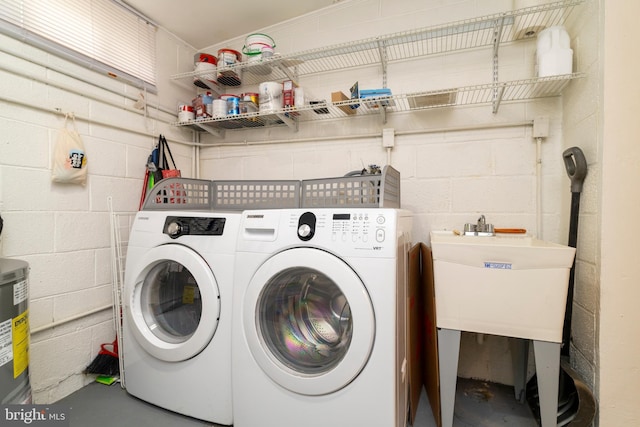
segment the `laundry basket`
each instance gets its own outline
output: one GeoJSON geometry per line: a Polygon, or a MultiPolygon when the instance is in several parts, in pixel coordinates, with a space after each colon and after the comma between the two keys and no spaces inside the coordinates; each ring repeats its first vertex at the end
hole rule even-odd
{"type": "Polygon", "coordinates": [[[212,205],[213,186],[211,181],[205,180],[175,177],[163,179],[155,184],[153,188],[149,191],[142,206],[142,210],[209,210],[212,205]]]}
{"type": "Polygon", "coordinates": [[[307,208],[322,207],[349,207],[400,208],[400,173],[391,166],[385,166],[380,174],[352,176],[319,179],[303,180],[302,185],[301,207],[307,208]]]}
{"type": "Polygon", "coordinates": [[[213,181],[213,196],[214,208],[223,210],[267,209],[284,208],[295,208],[299,207],[300,201],[300,182],[295,180],[247,180],[243,181],[213,181]]]}
{"type": "Polygon", "coordinates": [[[300,208],[300,181],[294,180],[227,180],[213,181],[184,178],[167,178],[158,182],[148,194],[142,209],[147,210],[215,210],[238,211],[253,209],[300,208]]]}

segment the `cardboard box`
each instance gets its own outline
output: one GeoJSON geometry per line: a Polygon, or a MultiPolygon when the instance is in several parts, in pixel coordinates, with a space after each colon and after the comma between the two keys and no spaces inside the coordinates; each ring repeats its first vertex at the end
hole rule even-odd
{"type": "Polygon", "coordinates": [[[371,108],[377,108],[380,106],[395,106],[395,102],[391,97],[391,90],[387,88],[383,88],[379,89],[364,89],[360,91],[360,99],[363,99],[365,105],[371,108]]]}
{"type": "Polygon", "coordinates": [[[423,384],[424,348],[422,321],[421,321],[423,314],[421,268],[421,261],[420,246],[416,245],[409,251],[409,276],[408,278],[409,284],[407,300],[408,314],[408,331],[407,331],[409,346],[408,352],[409,388],[410,422],[414,425],[421,392],[423,384]]]}
{"type": "Polygon", "coordinates": [[[408,360],[410,377],[410,398],[411,422],[414,423],[422,386],[424,385],[437,427],[441,427],[440,394],[437,335],[435,305],[435,294],[433,274],[433,262],[431,249],[423,243],[415,245],[411,250],[409,256],[408,322],[409,350],[408,360]]]}
{"type": "MultiPolygon", "coordinates": [[[[332,104],[337,102],[350,100],[350,98],[342,92],[332,92],[331,97],[332,104]]],[[[352,109],[350,105],[338,105],[337,107],[339,108],[344,112],[349,115],[353,115],[356,114],[356,110],[352,109]]]]}

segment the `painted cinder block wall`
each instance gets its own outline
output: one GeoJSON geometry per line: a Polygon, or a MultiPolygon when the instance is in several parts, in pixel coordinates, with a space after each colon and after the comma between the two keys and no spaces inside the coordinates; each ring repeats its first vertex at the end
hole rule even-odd
{"type": "MultiPolygon", "coordinates": [[[[115,339],[113,312],[108,306],[112,304],[112,288],[109,217],[107,199],[112,196],[114,211],[124,213],[137,211],[146,160],[160,132],[166,134],[170,141],[184,138],[183,134],[168,124],[175,119],[173,106],[191,89],[170,84],[168,76],[179,66],[192,61],[193,49],[166,32],[158,31],[159,64],[158,73],[158,95],[144,94],[149,102],[147,116],[132,108],[140,90],[106,76],[78,66],[4,35],[0,35],[0,209],[4,222],[0,256],[26,260],[30,266],[29,312],[31,332],[30,373],[34,402],[53,403],[94,380],[82,372],[98,352],[100,343],[111,342],[115,339]],[[50,182],[52,152],[58,133],[64,122],[63,113],[73,113],[88,156],[88,178],[85,186],[57,184],[50,182]],[[154,110],[156,105],[169,105],[172,115],[154,110]]],[[[191,176],[193,149],[187,145],[172,144],[177,163],[187,176],[191,176]]]]}
{"type": "MultiPolygon", "coordinates": [[[[603,192],[608,193],[607,224],[623,228],[625,221],[616,222],[616,211],[624,210],[624,221],[638,216],[638,208],[629,209],[619,191],[632,187],[619,173],[636,179],[638,148],[629,143],[639,109],[626,94],[634,83],[627,73],[621,82],[616,82],[616,66],[637,73],[638,63],[618,60],[636,44],[631,18],[639,13],[629,2],[586,1],[570,28],[577,69],[588,73],[587,78],[573,81],[561,99],[503,106],[495,117],[485,107],[435,111],[393,118],[384,125],[372,118],[309,125],[293,136],[289,130],[275,129],[259,134],[230,132],[224,141],[201,135],[202,142],[212,146],[202,151],[201,177],[223,179],[337,176],[368,163],[386,164],[387,155],[376,136],[347,140],[353,134],[379,134],[382,127],[433,132],[398,135],[390,163],[402,172],[403,204],[417,213],[415,240],[424,240],[431,228],[458,227],[481,212],[502,226],[517,225],[534,230],[533,199],[533,145],[528,127],[469,131],[433,131],[463,124],[507,123],[544,115],[551,117],[551,135],[543,147],[543,238],[565,242],[568,211],[568,183],[557,155],[567,146],[580,145],[589,159],[590,172],[583,197],[577,281],[583,284],[575,299],[585,319],[576,334],[574,357],[602,403],[600,425],[632,425],[637,419],[632,384],[637,382],[637,345],[638,319],[628,305],[635,300],[627,281],[639,275],[633,266],[634,247],[617,245],[623,233],[607,233],[606,249],[601,243],[603,192]],[[628,160],[623,167],[603,161],[607,147],[620,147],[628,160]],[[295,143],[296,138],[344,135],[346,139],[295,143]],[[601,267],[603,252],[620,264],[601,267]],[[288,141],[273,145],[255,144],[274,139],[288,141]],[[607,70],[608,92],[603,91],[603,70],[607,70]],[[612,167],[615,173],[602,174],[604,166],[612,167]],[[602,43],[606,32],[609,44],[602,43]]],[[[116,211],[133,212],[137,207],[144,163],[157,133],[166,133],[170,140],[191,140],[193,134],[164,124],[174,118],[148,119],[41,82],[63,82],[73,86],[80,83],[49,69],[48,64],[96,82],[79,84],[86,92],[126,106],[134,102],[128,97],[107,93],[96,86],[106,86],[135,98],[137,90],[70,64],[1,35],[0,172],[0,210],[6,221],[0,255],[24,259],[32,264],[31,314],[32,338],[31,375],[37,403],[53,402],[91,381],[80,373],[97,352],[98,344],[114,337],[109,310],[49,329],[45,328],[110,302],[107,196],[113,194],[116,211]],[[51,149],[63,120],[56,108],[102,122],[112,121],[127,131],[81,120],[78,125],[90,155],[89,181],[85,189],[53,185],[49,182],[51,149]],[[75,224],[84,224],[85,239],[76,232],[75,224]]],[[[280,52],[297,51],[329,44],[471,17],[510,8],[511,1],[463,1],[439,2],[354,0],[265,30],[277,39],[280,52]]],[[[489,71],[486,52],[453,54],[414,65],[389,67],[389,86],[397,92],[482,82],[489,71]]],[[[171,108],[194,95],[191,83],[170,81],[168,75],[189,70],[194,49],[159,29],[158,97],[148,94],[151,103],[171,108]]],[[[506,347],[492,338],[476,351],[476,362],[461,361],[461,374],[508,382],[503,369],[507,359],[506,347]]],[[[323,96],[334,90],[346,90],[357,79],[372,87],[380,82],[375,72],[323,76],[303,83],[323,96]]],[[[530,73],[534,47],[521,45],[512,52],[501,50],[501,78],[530,73]]],[[[173,144],[185,176],[191,176],[192,148],[173,144]]],[[[243,37],[211,47],[242,47],[243,37]]],[[[532,1],[513,1],[516,8],[532,1]]],[[[464,344],[468,348],[475,344],[471,336],[464,344]]]]}
{"type": "MultiPolygon", "coordinates": [[[[402,180],[402,205],[415,213],[413,240],[429,242],[429,231],[433,229],[462,229],[464,223],[476,221],[481,214],[498,227],[523,227],[547,240],[566,244],[568,221],[562,209],[567,199],[568,182],[561,155],[563,148],[562,120],[563,114],[561,97],[521,104],[502,104],[497,115],[487,105],[390,115],[386,124],[377,116],[357,117],[345,120],[302,122],[297,133],[284,127],[256,131],[226,132],[224,140],[203,134],[200,138],[212,147],[201,150],[201,176],[208,179],[303,179],[342,175],[370,164],[387,165],[387,153],[381,144],[382,128],[394,128],[397,134],[389,163],[401,172],[402,180]],[[551,127],[542,149],[542,230],[536,230],[536,145],[529,126],[511,124],[529,122],[540,116],[549,116],[551,127]],[[486,129],[460,129],[472,125],[495,127],[486,129]]],[[[335,4],[329,8],[261,30],[274,38],[279,52],[288,53],[354,40],[456,21],[511,10],[512,1],[419,2],[415,1],[360,0],[335,4]]],[[[492,81],[492,48],[449,53],[425,60],[408,61],[390,65],[388,71],[388,86],[394,94],[488,83],[492,81]]],[[[479,346],[473,334],[464,334],[459,372],[462,376],[487,379],[508,384],[513,383],[508,339],[490,336],[479,346]]],[[[320,99],[329,99],[332,91],[348,92],[353,82],[358,81],[361,89],[382,87],[381,69],[372,67],[299,79],[306,93],[320,99]]],[[[535,43],[534,39],[500,49],[500,80],[526,79],[534,76],[535,43]]],[[[219,43],[202,50],[214,53],[220,48],[242,49],[244,36],[219,43]]]]}

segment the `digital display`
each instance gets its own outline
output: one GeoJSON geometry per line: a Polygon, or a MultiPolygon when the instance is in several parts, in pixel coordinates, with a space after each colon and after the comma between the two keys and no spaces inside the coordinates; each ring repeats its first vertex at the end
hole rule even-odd
{"type": "Polygon", "coordinates": [[[334,214],[333,216],[333,220],[350,220],[350,214],[334,214]]]}

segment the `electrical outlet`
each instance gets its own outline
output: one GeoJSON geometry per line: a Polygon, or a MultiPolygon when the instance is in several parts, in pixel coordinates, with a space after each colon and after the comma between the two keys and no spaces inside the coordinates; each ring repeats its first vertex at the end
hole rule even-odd
{"type": "Polygon", "coordinates": [[[383,148],[389,148],[394,147],[395,143],[395,133],[394,128],[385,128],[384,130],[383,128],[382,139],[382,144],[383,148]]]}
{"type": "Polygon", "coordinates": [[[549,116],[541,116],[535,118],[533,124],[533,138],[547,138],[549,135],[549,116]]]}

